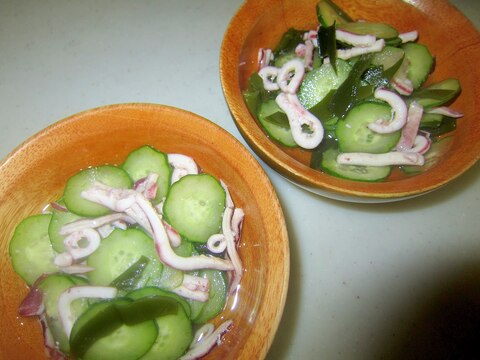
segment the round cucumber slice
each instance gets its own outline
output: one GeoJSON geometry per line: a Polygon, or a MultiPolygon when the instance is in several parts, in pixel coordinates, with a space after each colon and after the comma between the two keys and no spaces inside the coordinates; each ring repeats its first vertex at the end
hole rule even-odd
{"type": "Polygon", "coordinates": [[[402,48],[405,52],[405,56],[409,63],[407,75],[412,82],[414,88],[416,89],[420,87],[425,81],[430,73],[433,67],[434,63],[434,59],[428,48],[424,44],[413,43],[406,43],[402,45],[402,48]]]}
{"type": "Polygon", "coordinates": [[[156,173],[158,176],[157,184],[158,188],[154,203],[155,202],[159,202],[167,194],[170,184],[171,174],[172,170],[168,162],[168,158],[166,154],[157,150],[150,146],[145,145],[145,146],[131,152],[127,157],[122,167],[130,176],[135,182],[147,176],[151,173],[156,173]]]}
{"type": "Polygon", "coordinates": [[[201,303],[192,299],[190,303],[195,313],[192,312],[192,321],[197,324],[202,324],[218,315],[223,309],[226,303],[227,291],[227,280],[224,272],[216,270],[201,270],[198,276],[204,277],[208,279],[210,283],[209,299],[205,302],[201,303]]]}
{"type": "Polygon", "coordinates": [[[340,152],[355,152],[378,153],[385,153],[390,151],[397,143],[401,134],[401,130],[388,134],[381,134],[371,131],[367,126],[378,119],[390,119],[392,115],[391,112],[391,107],[385,104],[372,102],[364,102],[352,108],[348,113],[345,118],[337,123],[336,134],[338,141],[340,152]]]}
{"type": "Polygon", "coordinates": [[[183,177],[172,185],[164,204],[163,209],[166,221],[183,236],[191,241],[205,243],[211,235],[220,232],[222,223],[222,215],[225,208],[226,196],[225,191],[218,180],[212,176],[207,174],[200,174],[196,175],[188,175],[183,177]]]}
{"type": "Polygon", "coordinates": [[[368,166],[348,165],[338,164],[336,160],[339,152],[336,148],[329,148],[323,154],[320,166],[322,170],[329,174],[334,176],[352,180],[360,181],[373,182],[382,180],[389,176],[391,170],[391,166],[368,166]]]}
{"type": "Polygon", "coordinates": [[[304,78],[300,87],[297,95],[300,102],[306,109],[310,109],[326,97],[330,92],[332,90],[338,89],[348,76],[352,67],[349,63],[341,59],[337,59],[336,64],[336,72],[330,63],[326,63],[315,69],[307,73],[304,78]]]}
{"type": "Polygon", "coordinates": [[[109,286],[113,281],[143,256],[147,257],[149,261],[136,285],[143,286],[148,281],[155,278],[160,278],[163,266],[158,258],[153,241],[146,233],[141,230],[131,228],[126,230],[116,229],[107,237],[103,239],[98,249],[87,258],[87,265],[95,269],[87,274],[88,278],[93,285],[109,286]]]}
{"type": "Polygon", "coordinates": [[[269,100],[262,103],[259,110],[258,119],[260,123],[270,137],[285,146],[290,147],[294,147],[298,146],[293,138],[287,116],[278,106],[274,100],[269,100]]]}
{"type": "Polygon", "coordinates": [[[56,254],[52,247],[48,233],[48,229],[51,218],[51,214],[42,214],[28,217],[19,223],[15,230],[9,246],[9,252],[14,270],[23,278],[28,285],[32,285],[42,274],[58,271],[53,262],[56,254]]]}
{"type": "Polygon", "coordinates": [[[76,214],[66,211],[62,211],[53,209],[52,216],[49,226],[48,231],[51,243],[53,248],[56,252],[61,253],[65,250],[64,243],[65,236],[60,234],[60,229],[68,223],[78,220],[83,218],[76,214]]]}
{"type": "Polygon", "coordinates": [[[127,294],[128,297],[134,300],[144,297],[151,296],[165,296],[173,298],[181,304],[176,314],[162,316],[155,319],[158,329],[158,336],[148,353],[141,358],[142,360],[157,359],[177,359],[186,351],[193,338],[192,324],[189,318],[190,308],[186,300],[176,294],[153,287],[146,287],[127,294]]]}
{"type": "MultiPolygon", "coordinates": [[[[57,345],[61,351],[68,354],[70,350],[69,341],[59,315],[58,300],[61,294],[66,290],[74,286],[86,283],[80,281],[78,277],[71,276],[66,274],[51,274],[39,283],[38,288],[42,291],[47,323],[57,345]]],[[[73,314],[76,318],[88,308],[88,299],[77,299],[71,303],[73,314]]]]}
{"type": "Polygon", "coordinates": [[[102,166],[94,167],[83,170],[74,175],[68,180],[64,191],[63,198],[65,204],[69,211],[82,216],[91,217],[101,216],[110,213],[109,209],[103,206],[90,201],[83,198],[81,194],[84,190],[91,188],[96,181],[115,188],[131,188],[133,184],[132,180],[125,171],[118,167],[110,165],[104,165],[102,166]]]}
{"type": "Polygon", "coordinates": [[[73,326],[70,338],[70,344],[73,354],[78,357],[85,360],[131,360],[138,359],[143,355],[149,351],[158,335],[158,330],[155,321],[149,320],[131,325],[124,324],[121,316],[116,306],[126,306],[134,300],[123,298],[117,298],[113,300],[98,302],[89,307],[78,319],[73,326]]]}

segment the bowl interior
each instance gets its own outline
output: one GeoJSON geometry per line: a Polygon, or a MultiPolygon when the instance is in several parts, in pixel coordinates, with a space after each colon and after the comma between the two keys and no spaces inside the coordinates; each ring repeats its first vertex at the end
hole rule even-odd
{"type": "Polygon", "coordinates": [[[67,179],[79,170],[88,166],[106,164],[120,164],[130,151],[145,144],[149,144],[166,153],[182,153],[193,157],[204,171],[224,180],[229,187],[236,206],[243,208],[246,214],[239,252],[246,270],[238,293],[229,299],[226,310],[215,321],[231,318],[234,322],[234,328],[225,335],[223,345],[215,348],[208,358],[252,359],[264,357],[272,341],[282,313],[287,291],[289,267],[288,239],[282,211],[275,193],[262,168],[245,148],[228,133],[213,123],[189,112],[165,106],[145,104],[126,104],[95,109],[78,114],[52,125],[27,141],[12,152],[0,165],[0,214],[3,223],[0,232],[1,269],[0,302],[3,310],[0,316],[1,329],[10,329],[3,332],[0,337],[3,358],[14,359],[39,359],[44,358],[41,330],[36,320],[17,317],[18,305],[28,291],[22,280],[13,271],[9,257],[9,242],[15,227],[19,221],[29,215],[41,212],[43,206],[59,198],[67,179]]]}
{"type": "Polygon", "coordinates": [[[315,10],[316,0],[254,0],[245,2],[230,23],[223,41],[221,55],[221,78],[225,96],[238,128],[254,151],[275,170],[293,182],[310,190],[330,197],[353,201],[386,201],[418,195],[436,189],[457,177],[473,165],[480,157],[480,134],[479,113],[480,91],[476,82],[480,75],[476,61],[480,54],[480,36],[472,24],[455,8],[445,0],[422,0],[411,2],[396,0],[377,1],[373,0],[335,0],[353,18],[391,24],[401,32],[419,30],[419,42],[427,45],[436,59],[435,69],[427,84],[451,77],[458,78],[462,86],[462,93],[451,106],[465,114],[458,122],[451,149],[435,167],[418,176],[395,178],[381,183],[367,183],[336,178],[309,168],[310,151],[283,147],[268,139],[258,123],[248,110],[243,100],[241,91],[247,88],[248,77],[257,70],[257,53],[259,48],[273,48],[286,30],[292,27],[299,29],[315,29],[318,23],[315,10]]]}

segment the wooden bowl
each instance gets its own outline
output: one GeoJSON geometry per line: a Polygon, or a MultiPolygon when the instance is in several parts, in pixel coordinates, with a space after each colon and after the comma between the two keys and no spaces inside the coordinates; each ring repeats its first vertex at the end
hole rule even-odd
{"type": "Polygon", "coordinates": [[[221,81],[226,99],[239,131],[251,147],[269,166],[294,183],[315,193],[336,199],[358,202],[382,202],[398,200],[420,195],[436,189],[458,177],[477,162],[480,156],[480,68],[477,63],[480,56],[480,36],[472,24],[454,7],[444,0],[421,0],[411,1],[389,0],[334,0],[338,5],[354,18],[389,23],[402,32],[418,29],[421,42],[427,45],[436,58],[436,67],[428,82],[435,82],[451,77],[458,78],[462,86],[462,92],[452,106],[463,113],[464,117],[458,120],[453,142],[450,150],[437,165],[420,175],[377,183],[369,183],[340,179],[309,168],[311,152],[298,149],[291,150],[277,144],[268,138],[245,105],[241,91],[246,89],[248,77],[257,70],[257,53],[259,48],[273,48],[287,28],[315,29],[318,23],[315,8],[317,0],[247,0],[232,19],[225,34],[221,50],[221,64],[220,69],[221,81]]]}
{"type": "Polygon", "coordinates": [[[215,124],[192,113],[167,106],[148,104],[126,104],[103,107],[83,112],[56,123],[32,137],[9,154],[0,164],[0,216],[2,223],[0,230],[1,271],[0,280],[0,303],[2,310],[0,314],[0,359],[45,359],[41,327],[36,319],[17,317],[18,305],[28,291],[23,281],[12,269],[8,251],[9,242],[15,227],[21,219],[41,211],[43,206],[58,199],[68,178],[82,168],[93,165],[122,163],[129,151],[145,144],[149,144],[166,153],[182,153],[193,157],[204,171],[224,180],[229,187],[235,204],[244,209],[246,214],[239,252],[246,270],[237,297],[229,299],[226,309],[216,321],[231,318],[235,327],[224,336],[224,342],[208,355],[207,359],[243,359],[264,358],[271,344],[282,314],[287,293],[289,270],[289,255],[288,238],[284,218],[276,193],[262,168],[250,153],[234,138],[215,124]]]}

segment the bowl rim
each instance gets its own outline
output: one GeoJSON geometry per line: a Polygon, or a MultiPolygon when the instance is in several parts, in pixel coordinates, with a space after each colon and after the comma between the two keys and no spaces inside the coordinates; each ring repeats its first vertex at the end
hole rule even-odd
{"type": "MultiPolygon", "coordinates": [[[[282,176],[296,185],[320,195],[339,200],[355,202],[386,202],[404,200],[431,192],[444,186],[459,177],[475,165],[480,158],[480,145],[478,151],[455,172],[446,177],[439,178],[436,182],[430,182],[424,187],[413,187],[403,190],[397,190],[384,184],[394,184],[396,179],[388,182],[368,183],[338,178],[317,171],[297,161],[284,152],[274,141],[270,140],[257,123],[255,117],[251,114],[243,100],[240,87],[239,67],[242,48],[249,34],[249,29],[258,22],[257,18],[265,12],[264,4],[275,2],[270,0],[259,1],[251,0],[246,0],[237,11],[231,20],[225,32],[220,51],[220,79],[225,98],[231,112],[235,124],[247,143],[261,159],[282,176]],[[348,184],[356,184],[361,189],[351,189],[348,184]],[[366,184],[370,187],[375,186],[375,191],[368,190],[366,184]]],[[[409,4],[421,11],[420,6],[427,7],[441,6],[452,12],[451,16],[464,17],[457,9],[446,0],[436,0],[434,5],[432,0],[423,0],[431,5],[409,4]]],[[[480,42],[480,35],[476,29],[472,27],[480,42]]],[[[406,179],[412,179],[425,173],[406,179]]]]}
{"type": "MultiPolygon", "coordinates": [[[[126,109],[142,109],[153,110],[157,115],[166,111],[175,114],[182,114],[190,119],[199,123],[203,129],[207,128],[209,132],[213,132],[226,139],[237,149],[243,153],[242,157],[248,160],[249,165],[260,178],[263,189],[256,194],[264,197],[269,200],[258,202],[258,207],[262,208],[276,220],[276,238],[279,251],[284,255],[282,261],[276,261],[275,266],[266,266],[265,275],[276,273],[279,275],[272,278],[272,282],[261,286],[266,289],[262,297],[269,300],[269,306],[263,306],[264,302],[258,307],[255,320],[262,323],[263,331],[259,334],[254,326],[249,333],[238,358],[248,358],[244,351],[256,351],[257,358],[265,358],[276,334],[285,306],[288,290],[288,285],[290,270],[290,254],[288,233],[284,214],[276,191],[262,166],[240,141],[227,131],[212,121],[192,112],[168,105],[136,102],[100,106],[76,113],[55,122],[34,134],[14,148],[5,158],[0,160],[0,174],[5,173],[10,166],[14,166],[17,160],[32,148],[39,139],[47,138],[56,134],[57,130],[76,124],[89,121],[90,117],[101,112],[114,112],[126,109]]],[[[0,197],[7,196],[5,188],[0,188],[0,197]]],[[[274,259],[270,256],[269,260],[274,259]]],[[[274,254],[278,257],[278,253],[274,254]]]]}

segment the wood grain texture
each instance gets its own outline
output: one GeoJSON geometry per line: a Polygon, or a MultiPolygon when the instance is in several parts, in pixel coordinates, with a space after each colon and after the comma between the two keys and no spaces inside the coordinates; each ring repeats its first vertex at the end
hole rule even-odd
{"type": "Polygon", "coordinates": [[[17,317],[18,306],[28,289],[14,272],[10,263],[8,245],[15,227],[24,217],[41,211],[44,205],[59,198],[67,179],[79,170],[88,166],[106,164],[121,164],[130,151],[145,144],[149,144],[166,153],[182,153],[193,157],[204,171],[224,180],[229,187],[236,205],[243,208],[246,214],[239,252],[244,263],[245,273],[236,299],[230,298],[226,309],[216,321],[232,318],[234,322],[234,328],[225,335],[223,344],[215,349],[207,359],[259,359],[264,358],[272,341],[281,317],[287,293],[289,270],[289,255],[288,238],[283,213],[273,187],[259,164],[240,143],[225,131],[213,123],[194,114],[166,106],[147,104],[124,104],[90,110],[56,123],[25,142],[11,153],[0,165],[0,215],[2,222],[0,233],[1,268],[0,287],[0,302],[3,310],[0,315],[0,359],[45,359],[40,326],[32,319],[21,319],[17,317]]]}
{"type": "Polygon", "coordinates": [[[261,47],[266,48],[273,47],[288,28],[292,27],[304,29],[315,28],[317,24],[315,9],[317,0],[251,0],[244,3],[230,23],[223,40],[221,52],[221,81],[225,96],[237,127],[252,149],[272,168],[295,183],[313,192],[331,197],[350,201],[367,202],[393,201],[429,192],[438,188],[457,178],[477,162],[480,156],[480,69],[477,64],[480,57],[480,35],[471,22],[446,0],[413,0],[409,1],[391,0],[336,0],[337,4],[355,19],[389,23],[402,32],[419,30],[419,42],[427,45],[436,59],[436,67],[428,82],[435,82],[450,77],[458,78],[462,86],[462,94],[451,106],[466,115],[459,120],[452,148],[439,164],[421,175],[378,183],[363,183],[333,177],[309,168],[310,152],[299,149],[287,149],[269,140],[254,117],[250,114],[242,98],[241,91],[246,88],[248,78],[256,69],[257,50],[261,47]]]}

